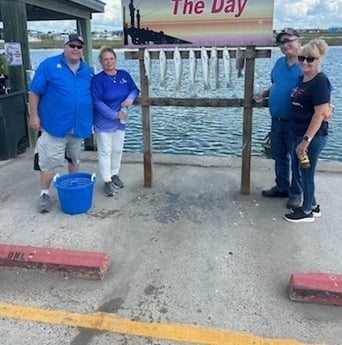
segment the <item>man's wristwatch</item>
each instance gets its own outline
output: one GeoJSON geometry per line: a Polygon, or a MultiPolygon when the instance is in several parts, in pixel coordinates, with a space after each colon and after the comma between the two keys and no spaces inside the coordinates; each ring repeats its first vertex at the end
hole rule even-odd
{"type": "Polygon", "coordinates": [[[312,138],[306,135],[303,136],[303,141],[308,142],[309,142],[313,139],[312,138]]]}

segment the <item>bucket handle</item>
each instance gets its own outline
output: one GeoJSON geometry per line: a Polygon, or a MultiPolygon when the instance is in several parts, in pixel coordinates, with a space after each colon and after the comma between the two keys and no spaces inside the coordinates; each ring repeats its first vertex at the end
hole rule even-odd
{"type": "Polygon", "coordinates": [[[53,180],[55,183],[58,177],[59,179],[60,174],[58,173],[56,173],[53,178],[53,180]]]}
{"type": "MultiPolygon", "coordinates": [[[[56,173],[53,178],[53,181],[56,182],[57,178],[61,177],[60,176],[60,174],[58,173],[56,173]]],[[[96,175],[94,172],[91,176],[91,180],[92,182],[96,181],[96,175]]]]}

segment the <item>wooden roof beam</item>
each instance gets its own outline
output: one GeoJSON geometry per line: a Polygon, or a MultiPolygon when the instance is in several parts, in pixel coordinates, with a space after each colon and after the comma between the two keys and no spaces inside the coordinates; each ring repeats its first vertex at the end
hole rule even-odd
{"type": "Polygon", "coordinates": [[[73,3],[71,1],[65,2],[61,0],[57,2],[52,0],[45,0],[43,4],[38,0],[25,0],[25,4],[33,6],[35,7],[31,9],[28,14],[28,20],[44,20],[46,17],[46,20],[51,19],[51,20],[76,18],[91,19],[91,10],[73,3]],[[42,13],[45,13],[45,18],[42,18],[42,13]]]}
{"type": "Polygon", "coordinates": [[[43,3],[44,8],[48,8],[50,9],[64,7],[81,8],[85,9],[89,12],[95,13],[96,12],[100,13],[104,12],[104,9],[105,3],[101,1],[95,0],[61,0],[57,1],[53,0],[24,0],[25,4],[30,4],[36,6],[41,7],[43,3]]]}
{"type": "Polygon", "coordinates": [[[40,7],[28,5],[26,5],[27,11],[27,20],[30,21],[38,21],[61,20],[70,20],[79,18],[86,19],[91,19],[91,13],[87,12],[83,13],[82,14],[79,9],[75,12],[74,10],[72,14],[71,11],[65,12],[58,12],[48,9],[40,7]]]}

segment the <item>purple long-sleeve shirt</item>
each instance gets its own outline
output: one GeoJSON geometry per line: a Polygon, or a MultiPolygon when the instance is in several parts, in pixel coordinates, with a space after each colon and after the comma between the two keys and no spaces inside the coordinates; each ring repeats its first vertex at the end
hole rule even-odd
{"type": "Polygon", "coordinates": [[[120,122],[118,115],[124,101],[128,99],[134,100],[138,96],[140,92],[130,74],[124,70],[118,70],[114,77],[102,71],[93,77],[91,86],[91,90],[94,107],[94,124],[95,132],[112,132],[118,129],[125,130],[126,125],[120,122]]]}

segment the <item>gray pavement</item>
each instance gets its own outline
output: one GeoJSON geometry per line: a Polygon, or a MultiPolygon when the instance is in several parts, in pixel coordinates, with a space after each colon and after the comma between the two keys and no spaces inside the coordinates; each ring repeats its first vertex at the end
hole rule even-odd
{"type": "MultiPolygon", "coordinates": [[[[47,214],[37,214],[37,201],[39,193],[39,174],[32,169],[32,149],[14,159],[0,162],[0,243],[86,250],[107,252],[111,259],[111,267],[102,281],[68,279],[58,274],[0,270],[0,302],[84,313],[100,310],[115,313],[119,317],[155,323],[161,322],[194,324],[229,330],[242,331],[266,338],[294,339],[300,342],[342,345],[342,307],[293,302],[289,300],[286,289],[292,272],[321,272],[342,273],[342,234],[339,217],[342,206],[342,164],[337,162],[320,162],[316,180],[318,201],[321,205],[322,216],[313,223],[291,224],[281,218],[285,212],[285,199],[272,200],[261,197],[261,189],[273,186],[273,161],[259,158],[252,158],[251,195],[240,195],[241,159],[171,155],[154,155],[153,188],[143,187],[143,167],[141,154],[125,154],[120,175],[126,186],[111,198],[104,197],[102,191],[103,184],[97,170],[96,152],[84,152],[81,171],[96,172],[98,177],[94,189],[93,207],[86,213],[78,215],[67,215],[60,210],[56,190],[52,187],[53,210],[47,214]]],[[[1,318],[0,337],[2,345],[60,344],[87,345],[100,344],[144,345],[189,344],[174,341],[139,337],[128,334],[110,333],[16,319],[1,318]]]]}

